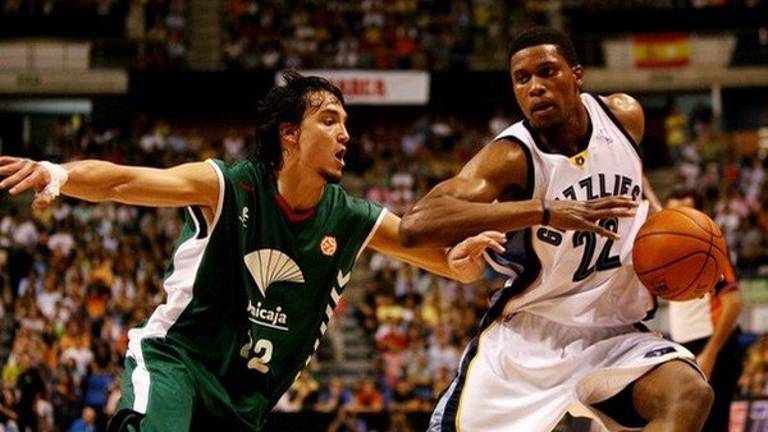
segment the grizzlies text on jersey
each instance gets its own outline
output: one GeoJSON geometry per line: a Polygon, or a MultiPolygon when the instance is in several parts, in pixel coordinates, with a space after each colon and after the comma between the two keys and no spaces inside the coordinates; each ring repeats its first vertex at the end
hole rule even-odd
{"type": "MultiPolygon", "coordinates": [[[[504,315],[523,310],[566,325],[583,326],[623,325],[640,321],[652,305],[652,300],[634,273],[631,261],[631,254],[634,237],[646,219],[647,203],[642,203],[634,218],[606,219],[599,222],[604,227],[620,234],[621,240],[613,241],[585,231],[561,231],[547,226],[534,226],[527,230],[508,234],[507,254],[490,253],[487,257],[490,264],[498,271],[511,277],[502,303],[495,306],[495,318],[504,311],[504,315]]],[[[498,138],[514,139],[527,152],[529,161],[529,198],[552,200],[588,200],[610,196],[624,195],[642,201],[642,164],[635,144],[609,110],[599,98],[583,93],[581,98],[590,118],[586,147],[572,157],[548,152],[531,131],[526,121],[518,122],[499,134],[498,138]]]]}

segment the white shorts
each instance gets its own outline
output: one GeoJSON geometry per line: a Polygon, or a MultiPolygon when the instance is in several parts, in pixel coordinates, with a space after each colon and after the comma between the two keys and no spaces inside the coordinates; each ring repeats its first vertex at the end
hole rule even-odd
{"type": "Polygon", "coordinates": [[[683,347],[633,325],[608,328],[568,327],[522,311],[504,321],[497,320],[472,341],[464,353],[457,376],[438,402],[430,422],[429,432],[459,431],[508,432],[551,431],[568,410],[575,416],[592,417],[609,430],[638,430],[619,423],[591,406],[615,395],[628,385],[658,365],[676,359],[684,359],[696,367],[693,354],[683,347]]]}

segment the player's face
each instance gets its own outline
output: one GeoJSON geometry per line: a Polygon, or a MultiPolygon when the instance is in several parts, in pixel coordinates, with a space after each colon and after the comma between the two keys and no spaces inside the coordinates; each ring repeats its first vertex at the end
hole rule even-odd
{"type": "Polygon", "coordinates": [[[517,52],[510,58],[510,70],[515,97],[523,114],[533,127],[537,129],[545,129],[565,122],[570,116],[574,115],[580,102],[579,94],[581,85],[583,81],[583,71],[581,66],[570,66],[555,45],[546,44],[528,47],[517,52]]]}
{"type": "Polygon", "coordinates": [[[346,128],[347,113],[341,103],[333,94],[326,92],[317,92],[309,96],[309,106],[300,126],[299,152],[302,164],[311,170],[317,173],[326,181],[333,183],[340,182],[344,165],[344,157],[350,137],[346,128]]]}

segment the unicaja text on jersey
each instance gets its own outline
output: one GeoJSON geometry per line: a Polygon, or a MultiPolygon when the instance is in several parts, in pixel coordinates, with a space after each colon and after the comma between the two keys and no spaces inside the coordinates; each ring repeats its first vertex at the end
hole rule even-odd
{"type": "Polygon", "coordinates": [[[249,301],[247,309],[250,316],[250,320],[256,324],[267,324],[268,327],[284,330],[289,330],[286,326],[287,322],[287,314],[282,311],[282,307],[278,306],[273,310],[266,307],[263,307],[261,302],[257,302],[256,307],[249,301]]]}

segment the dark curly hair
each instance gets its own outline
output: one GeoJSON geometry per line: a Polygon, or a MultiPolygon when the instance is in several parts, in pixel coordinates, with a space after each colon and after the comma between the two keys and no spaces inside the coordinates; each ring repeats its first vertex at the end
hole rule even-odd
{"type": "Polygon", "coordinates": [[[580,63],[574,46],[571,40],[567,34],[561,31],[547,27],[533,27],[522,31],[515,36],[508,49],[508,61],[516,53],[526,48],[538,45],[549,44],[557,46],[559,52],[570,66],[574,66],[580,63]]]}
{"type": "Polygon", "coordinates": [[[304,76],[293,70],[287,70],[282,75],[285,85],[274,87],[259,101],[256,112],[255,149],[253,160],[262,163],[271,170],[281,170],[283,163],[282,150],[279,132],[280,124],[285,123],[299,125],[310,105],[309,95],[316,92],[328,92],[335,96],[344,107],[344,99],[340,89],[325,79],[317,76],[304,76]]]}

